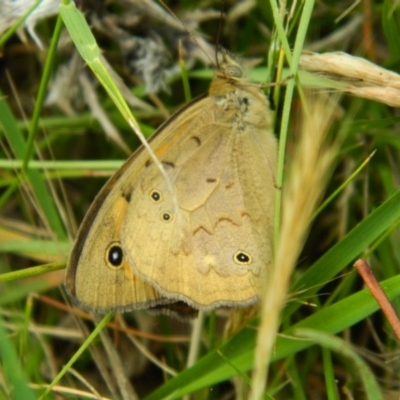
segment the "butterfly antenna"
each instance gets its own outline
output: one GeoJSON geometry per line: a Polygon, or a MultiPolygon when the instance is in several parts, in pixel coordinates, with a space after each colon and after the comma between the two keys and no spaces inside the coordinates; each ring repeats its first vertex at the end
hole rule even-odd
{"type": "Polygon", "coordinates": [[[215,51],[215,57],[216,65],[218,69],[220,68],[218,56],[218,53],[221,47],[220,42],[221,35],[223,23],[224,9],[224,2],[222,2],[222,6],[220,16],[218,28],[217,33],[215,51]]]}
{"type": "Polygon", "coordinates": [[[172,10],[165,4],[163,0],[158,0],[161,5],[178,21],[190,37],[203,52],[210,62],[211,65],[215,65],[212,59],[207,52],[202,46],[199,42],[196,37],[185,24],[182,20],[180,20],[172,10]]]}

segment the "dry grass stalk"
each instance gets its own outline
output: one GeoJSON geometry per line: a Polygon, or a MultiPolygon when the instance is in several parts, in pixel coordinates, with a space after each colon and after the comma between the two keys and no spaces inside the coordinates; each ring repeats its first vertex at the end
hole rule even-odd
{"type": "Polygon", "coordinates": [[[351,94],[355,96],[372,100],[394,107],[400,107],[400,75],[379,66],[365,59],[353,56],[343,52],[331,52],[322,54],[313,53],[309,54],[303,54],[300,59],[300,68],[309,72],[324,76],[332,80],[341,84],[338,90],[351,94]]]}
{"type": "Polygon", "coordinates": [[[337,110],[337,103],[327,96],[320,94],[308,98],[308,111],[303,118],[300,141],[295,152],[289,175],[283,188],[283,207],[279,240],[275,256],[275,268],[267,285],[262,307],[261,321],[258,334],[253,377],[253,389],[251,399],[256,400],[263,398],[263,393],[266,382],[267,372],[280,322],[281,311],[284,306],[288,295],[289,281],[304,243],[312,221],[312,216],[318,204],[330,175],[333,161],[337,152],[334,144],[327,145],[327,133],[331,126],[337,110]]]}

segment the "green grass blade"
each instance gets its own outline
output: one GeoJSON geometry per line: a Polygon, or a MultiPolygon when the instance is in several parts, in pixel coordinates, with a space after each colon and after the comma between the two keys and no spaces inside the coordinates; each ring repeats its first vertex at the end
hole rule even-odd
{"type": "MultiPolygon", "coordinates": [[[[323,283],[329,280],[358,256],[375,240],[400,219],[400,191],[398,191],[349,233],[343,240],[333,247],[304,274],[294,286],[298,289],[309,287],[323,283]]],[[[292,327],[306,327],[314,329],[320,329],[332,334],[340,332],[376,311],[379,307],[368,291],[362,291],[319,311],[310,317],[292,327]]],[[[182,373],[151,394],[146,400],[152,400],[173,394],[172,398],[178,398],[183,395],[229,378],[235,374],[231,367],[226,366],[215,353],[211,353],[192,368],[182,373]],[[196,381],[192,384],[187,384],[192,380],[196,381]]],[[[255,340],[255,330],[245,330],[236,336],[220,349],[240,370],[246,371],[251,368],[253,360],[253,351],[255,340]]],[[[273,359],[277,360],[292,354],[307,347],[307,343],[280,337],[279,336],[273,359]]],[[[381,283],[390,300],[400,295],[400,275],[381,283]]],[[[290,314],[299,307],[297,303],[291,303],[285,310],[285,316],[290,314]]],[[[290,335],[291,330],[284,333],[290,335]]],[[[316,292],[318,288],[309,291],[316,292]]]]}
{"type": "Polygon", "coordinates": [[[38,266],[16,271],[5,273],[0,275],[0,283],[26,278],[39,275],[59,270],[65,268],[66,264],[65,262],[59,262],[55,263],[52,263],[44,265],[38,266]]]}
{"type": "Polygon", "coordinates": [[[12,398],[15,399],[34,400],[37,398],[28,386],[28,380],[24,373],[24,369],[17,355],[14,345],[11,341],[7,332],[4,328],[2,319],[0,316],[0,350],[2,369],[8,385],[11,389],[12,398]]]}
{"type": "MultiPolygon", "coordinates": [[[[145,400],[157,400],[162,398],[177,399],[187,394],[203,388],[208,387],[237,375],[237,370],[244,372],[250,370],[253,362],[256,333],[254,329],[246,328],[221,347],[219,351],[225,355],[236,368],[235,370],[221,358],[216,351],[209,354],[202,359],[195,365],[169,381],[161,387],[145,398],[145,400]]],[[[296,339],[293,335],[294,329],[303,328],[315,329],[332,334],[338,333],[362,320],[377,310],[378,306],[375,300],[367,290],[363,290],[351,296],[317,312],[313,315],[294,325],[277,338],[272,361],[277,361],[294,354],[311,346],[311,342],[296,339]]],[[[400,275],[380,283],[391,301],[400,295],[400,275]]]]}
{"type": "Polygon", "coordinates": [[[67,28],[69,33],[81,56],[85,60],[107,92],[110,97],[126,121],[134,121],[135,124],[138,125],[125,100],[112,79],[101,59],[101,53],[95,38],[88,25],[84,16],[75,6],[74,2],[64,1],[60,6],[60,14],[67,28]]]}
{"type": "MultiPolygon", "coordinates": [[[[39,171],[31,170],[33,171],[28,170],[25,175],[30,184],[36,200],[43,213],[46,217],[49,224],[56,236],[61,240],[66,239],[66,233],[57,208],[54,202],[52,195],[48,189],[39,171]]],[[[0,123],[2,126],[4,134],[14,153],[15,157],[22,160],[25,154],[26,144],[21,132],[9,107],[5,100],[5,98],[0,92],[0,123]]]]}
{"type": "MultiPolygon", "coordinates": [[[[320,285],[330,280],[364,252],[370,245],[389,229],[394,225],[398,224],[400,219],[400,191],[397,191],[383,204],[362,221],[351,231],[336,245],[329,250],[295,282],[291,289],[294,292],[308,288],[307,294],[311,295],[321,289],[316,285],[320,285]]],[[[294,304],[289,305],[286,311],[289,314],[298,308],[298,304],[294,304]]]]}
{"type": "Polygon", "coordinates": [[[33,3],[21,17],[14,23],[12,27],[7,30],[0,38],[0,47],[3,47],[4,45],[10,37],[14,35],[24,22],[34,10],[43,0],[37,0],[33,2],[33,3]]]}
{"type": "Polygon", "coordinates": [[[113,317],[115,315],[112,313],[108,313],[110,314],[105,315],[93,331],[87,338],[84,342],[76,352],[70,359],[58,374],[40,397],[39,399],[45,399],[52,389],[66,373],[93,341],[104,328],[113,317]]]}
{"type": "Polygon", "coordinates": [[[302,337],[320,345],[329,350],[336,352],[345,357],[353,363],[356,371],[359,375],[364,385],[366,398],[369,400],[382,400],[383,396],[377,383],[374,374],[360,356],[352,349],[350,345],[340,338],[332,336],[320,331],[305,329],[296,329],[294,333],[302,337]]]}
{"type": "Polygon", "coordinates": [[[54,61],[56,57],[57,47],[63,24],[60,16],[58,16],[52,39],[51,45],[48,53],[39,88],[32,117],[26,148],[23,160],[23,169],[27,171],[28,163],[32,155],[35,136],[36,136],[40,116],[45,99],[48,86],[54,66],[54,61]]]}

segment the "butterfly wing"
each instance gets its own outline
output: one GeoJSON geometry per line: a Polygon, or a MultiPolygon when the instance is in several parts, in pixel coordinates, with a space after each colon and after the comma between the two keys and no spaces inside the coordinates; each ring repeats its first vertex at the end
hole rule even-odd
{"type": "Polygon", "coordinates": [[[245,306],[253,303],[261,296],[272,260],[271,245],[275,191],[276,141],[269,129],[269,117],[266,100],[262,94],[249,92],[241,89],[231,92],[221,88],[221,94],[206,98],[191,125],[185,126],[186,131],[180,134],[181,140],[164,153],[161,159],[168,172],[173,188],[172,194],[165,180],[154,166],[149,167],[133,191],[123,230],[123,246],[134,272],[168,298],[178,298],[197,308],[206,310],[221,306],[245,306]],[[250,115],[242,109],[244,104],[254,115],[250,115]],[[129,229],[133,221],[137,228],[133,231],[129,229]],[[147,238],[149,244],[143,244],[143,238],[147,238]],[[177,199],[174,205],[173,196],[177,199]]]}
{"type": "Polygon", "coordinates": [[[191,103],[160,127],[150,145],[170,178],[168,182],[143,148],[134,154],[104,187],[91,207],[81,226],[67,266],[66,285],[68,291],[82,307],[96,312],[123,311],[135,308],[164,307],[181,300],[198,309],[208,310],[220,306],[244,306],[254,303],[261,295],[270,270],[272,255],[272,236],[275,190],[276,142],[271,131],[267,100],[260,91],[246,82],[235,78],[237,70],[235,65],[234,72],[230,78],[219,75],[212,85],[208,96],[191,103]]]}
{"type": "MultiPolygon", "coordinates": [[[[133,154],[121,168],[105,185],[91,206],[81,225],[68,261],[65,282],[66,289],[75,303],[86,310],[101,313],[113,311],[126,311],[137,308],[148,308],[152,307],[163,308],[174,302],[174,299],[166,298],[147,283],[134,274],[121,243],[122,226],[126,220],[130,197],[139,178],[151,163],[147,153],[141,148],[133,154]]],[[[165,143],[179,139],[172,137],[167,137],[175,132],[167,127],[176,123],[174,116],[167,123],[160,127],[152,139],[152,146],[163,154],[165,143]]],[[[185,118],[180,118],[178,125],[189,123],[185,118]]],[[[132,220],[132,230],[136,229],[135,220],[132,220]]],[[[200,99],[187,106],[194,106],[200,99]]],[[[141,237],[142,244],[148,239],[141,237]]]]}
{"type": "Polygon", "coordinates": [[[114,190],[117,180],[115,175],[97,196],[82,224],[68,262],[65,282],[67,291],[78,305],[89,311],[103,313],[113,311],[123,311],[134,308],[141,308],[151,305],[155,305],[163,302],[162,296],[151,286],[145,283],[135,276],[121,250],[121,243],[120,233],[123,219],[126,213],[127,202],[123,195],[114,190]]]}

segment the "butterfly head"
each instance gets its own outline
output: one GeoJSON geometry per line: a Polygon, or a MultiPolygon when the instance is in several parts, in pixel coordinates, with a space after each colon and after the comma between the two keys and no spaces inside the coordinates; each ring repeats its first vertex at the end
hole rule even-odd
{"type": "Polygon", "coordinates": [[[243,74],[243,70],[241,66],[230,56],[226,50],[221,49],[218,53],[222,55],[222,61],[218,62],[216,70],[216,78],[221,79],[236,81],[242,79],[243,74]]]}

